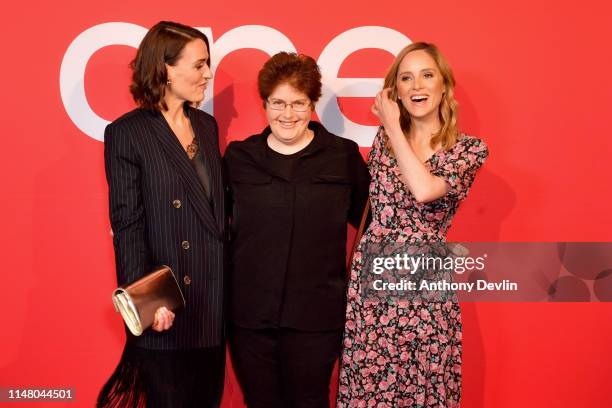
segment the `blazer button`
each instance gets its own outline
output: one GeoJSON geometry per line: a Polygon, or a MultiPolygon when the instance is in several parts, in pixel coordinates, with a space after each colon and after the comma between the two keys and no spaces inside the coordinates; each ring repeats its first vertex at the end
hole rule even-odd
{"type": "Polygon", "coordinates": [[[185,285],[190,285],[191,283],[191,278],[187,275],[185,276],[184,276],[183,280],[185,285]]]}
{"type": "Polygon", "coordinates": [[[181,245],[184,250],[188,250],[190,248],[190,244],[189,242],[185,240],[186,241],[182,241],[181,245]]]}
{"type": "Polygon", "coordinates": [[[178,209],[181,208],[182,204],[180,200],[176,199],[172,202],[172,203],[174,207],[174,208],[178,209]]]}

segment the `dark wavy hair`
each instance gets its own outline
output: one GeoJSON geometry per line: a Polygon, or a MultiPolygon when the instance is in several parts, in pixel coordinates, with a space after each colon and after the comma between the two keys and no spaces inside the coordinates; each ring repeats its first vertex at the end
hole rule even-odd
{"type": "Polygon", "coordinates": [[[130,88],[134,101],[142,108],[154,110],[168,110],[164,100],[167,83],[167,75],[166,64],[173,66],[179,59],[186,44],[197,39],[203,40],[209,50],[209,43],[207,37],[201,32],[191,27],[176,22],[161,21],[153,26],[146,34],[139,46],[135,58],[129,65],[133,72],[130,88]]]}
{"type": "Polygon", "coordinates": [[[267,61],[259,72],[258,77],[258,90],[263,102],[264,108],[267,100],[276,87],[282,83],[288,83],[297,90],[307,95],[312,103],[312,107],[314,110],[314,105],[319,99],[322,93],[321,73],[315,60],[311,57],[306,55],[286,52],[279,52],[273,56],[267,61]]]}

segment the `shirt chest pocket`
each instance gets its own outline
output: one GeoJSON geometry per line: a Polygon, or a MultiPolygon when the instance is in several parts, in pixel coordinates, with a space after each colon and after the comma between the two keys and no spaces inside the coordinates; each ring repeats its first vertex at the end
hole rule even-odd
{"type": "Polygon", "coordinates": [[[232,182],[234,206],[238,209],[252,211],[259,208],[284,207],[288,205],[289,194],[285,185],[277,181],[273,180],[272,176],[259,174],[242,174],[235,178],[232,182]]]}
{"type": "Polygon", "coordinates": [[[306,192],[305,192],[311,204],[317,207],[339,209],[348,209],[350,205],[351,183],[348,177],[341,175],[322,174],[313,176],[306,192]]]}

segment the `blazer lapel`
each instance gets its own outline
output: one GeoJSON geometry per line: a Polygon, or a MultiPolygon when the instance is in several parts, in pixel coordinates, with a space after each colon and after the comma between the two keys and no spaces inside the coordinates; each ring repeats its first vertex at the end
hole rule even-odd
{"type": "Polygon", "coordinates": [[[225,194],[222,174],[220,170],[222,167],[220,155],[215,139],[218,140],[218,132],[212,121],[207,121],[199,120],[193,113],[194,108],[189,108],[189,115],[194,132],[197,136],[202,147],[201,151],[203,155],[210,179],[211,189],[212,208],[217,224],[218,230],[222,233],[225,227],[225,219],[224,200],[225,194]]]}
{"type": "Polygon", "coordinates": [[[214,219],[211,206],[205,195],[204,190],[198,179],[195,171],[180,143],[177,138],[160,112],[154,112],[154,118],[155,134],[171,162],[182,179],[185,187],[188,193],[188,197],[196,213],[208,229],[216,235],[220,237],[222,233],[214,219]]]}

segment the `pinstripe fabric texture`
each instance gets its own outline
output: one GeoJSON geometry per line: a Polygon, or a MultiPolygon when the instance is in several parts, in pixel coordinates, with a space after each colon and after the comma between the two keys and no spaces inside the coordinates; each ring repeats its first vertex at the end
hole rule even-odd
{"type": "Polygon", "coordinates": [[[168,265],[174,271],[186,299],[186,308],[177,313],[172,329],[159,333],[148,329],[138,338],[128,333],[129,341],[147,349],[172,350],[208,347],[221,344],[223,337],[223,282],[226,221],[224,197],[225,188],[218,142],[218,131],[215,119],[202,111],[184,106],[201,149],[210,176],[212,201],[209,202],[190,160],[160,112],[138,109],[131,111],[107,126],[105,133],[105,167],[109,190],[109,208],[115,254],[117,279],[119,285],[136,280],[158,265],[168,265]]]}

